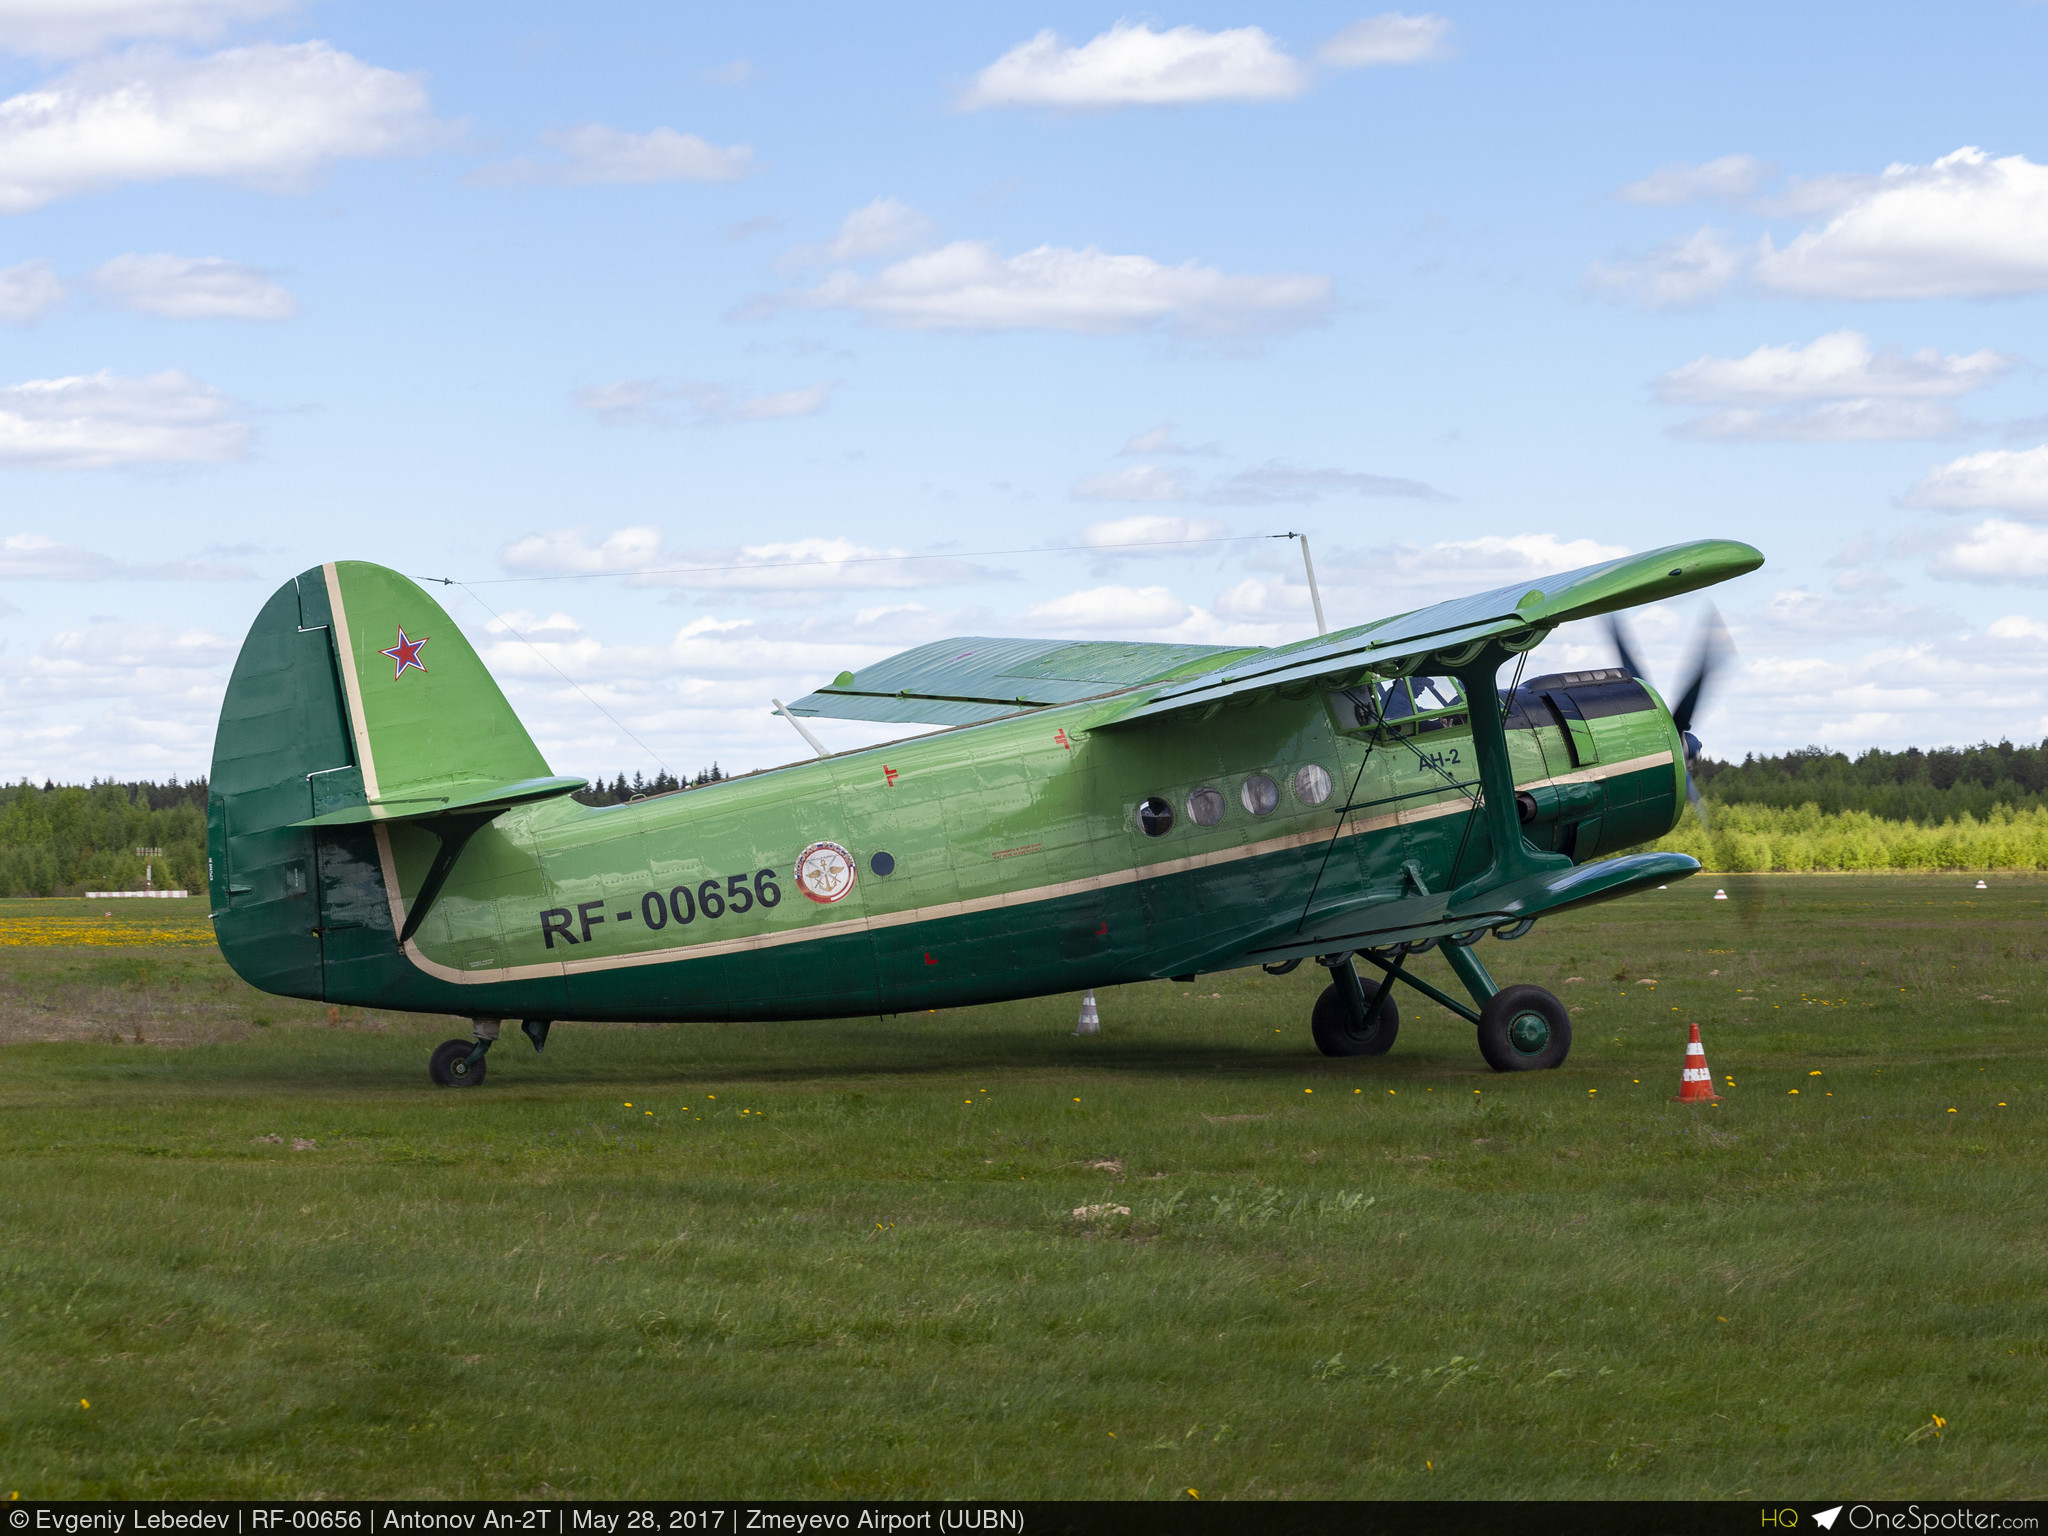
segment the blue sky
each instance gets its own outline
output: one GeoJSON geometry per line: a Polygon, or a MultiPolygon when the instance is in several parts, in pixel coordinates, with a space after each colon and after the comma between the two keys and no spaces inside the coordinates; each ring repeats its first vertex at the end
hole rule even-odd
{"type": "MultiPolygon", "coordinates": [[[[203,773],[224,680],[248,620],[275,585],[329,557],[463,580],[445,596],[561,772],[760,767],[803,751],[765,701],[948,633],[1275,643],[1313,629],[1295,547],[1251,535],[1306,531],[1334,626],[1681,538],[1747,538],[1770,564],[1717,596],[1740,653],[1700,724],[1710,753],[2048,735],[2048,162],[2037,89],[2048,6],[1466,7],[1403,13],[1313,4],[1139,12],[1071,5],[898,8],[306,4],[261,0],[0,0],[0,772],[45,778],[203,773]]],[[[1677,680],[1700,608],[1678,603],[1636,621],[1653,672],[1677,680]]],[[[1602,636],[1560,632],[1538,661],[1604,664],[1602,636]]],[[[845,722],[821,727],[833,746],[888,733],[845,722]]]]}

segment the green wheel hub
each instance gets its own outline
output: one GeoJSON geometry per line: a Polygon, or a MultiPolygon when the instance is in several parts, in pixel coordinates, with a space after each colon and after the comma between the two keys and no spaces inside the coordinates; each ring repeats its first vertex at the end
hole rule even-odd
{"type": "Polygon", "coordinates": [[[1534,1055],[1543,1051],[1550,1043],[1552,1031],[1550,1021],[1540,1011],[1524,1010],[1516,1014],[1509,1023],[1507,1033],[1510,1043],[1521,1054],[1534,1055]]]}

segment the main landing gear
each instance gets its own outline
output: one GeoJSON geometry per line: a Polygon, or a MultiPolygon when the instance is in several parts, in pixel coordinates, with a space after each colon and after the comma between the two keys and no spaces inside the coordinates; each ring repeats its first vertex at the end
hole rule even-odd
{"type": "MultiPolygon", "coordinates": [[[[1498,988],[1472,950],[1483,930],[1408,945],[1318,957],[1333,978],[1313,1006],[1312,1031],[1318,1047],[1326,1056],[1379,1055],[1393,1046],[1400,1025],[1393,984],[1404,983],[1474,1024],[1481,1055],[1496,1072],[1552,1069],[1563,1064],[1571,1045],[1570,1015],[1560,1000],[1543,988],[1525,983],[1498,988]],[[1477,1005],[1476,1011],[1406,971],[1409,957],[1437,947],[1477,1005]],[[1383,973],[1379,981],[1362,981],[1354,963],[1360,957],[1383,973]]],[[[1502,937],[1518,937],[1528,929],[1519,926],[1502,937]]]]}
{"type": "MultiPolygon", "coordinates": [[[[479,1017],[472,1019],[473,1040],[450,1039],[437,1046],[430,1057],[429,1069],[431,1080],[441,1087],[473,1087],[482,1084],[486,1071],[486,1054],[499,1037],[502,1019],[479,1017]]],[[[532,1043],[537,1054],[544,1048],[551,1024],[550,1020],[528,1019],[521,1022],[521,1030],[532,1043]]]]}

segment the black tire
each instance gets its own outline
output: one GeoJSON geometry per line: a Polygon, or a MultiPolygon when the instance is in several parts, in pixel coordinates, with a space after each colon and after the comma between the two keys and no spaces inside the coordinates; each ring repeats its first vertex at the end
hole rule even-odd
{"type": "Polygon", "coordinates": [[[472,1040],[450,1039],[437,1046],[430,1059],[430,1077],[435,1084],[444,1087],[472,1087],[480,1085],[485,1076],[486,1058],[479,1058],[472,1066],[467,1063],[475,1044],[472,1040]]]}
{"type": "Polygon", "coordinates": [[[1520,984],[1504,988],[1482,1008],[1477,1034],[1480,1051],[1490,1067],[1498,1072],[1554,1069],[1564,1063],[1572,1042],[1569,1013],[1558,998],[1539,986],[1520,984]]]}
{"type": "Polygon", "coordinates": [[[1362,1027],[1352,1022],[1348,1008],[1335,983],[1326,987],[1318,998],[1312,1013],[1312,1034],[1321,1053],[1329,1057],[1374,1056],[1384,1054],[1394,1045],[1400,1027],[1397,1002],[1377,982],[1361,981],[1367,1022],[1362,1027]]]}

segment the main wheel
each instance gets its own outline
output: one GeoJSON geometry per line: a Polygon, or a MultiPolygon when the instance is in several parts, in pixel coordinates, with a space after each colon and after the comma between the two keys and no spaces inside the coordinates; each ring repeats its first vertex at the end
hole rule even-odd
{"type": "Polygon", "coordinates": [[[435,1084],[445,1087],[472,1087],[481,1083],[485,1075],[485,1059],[480,1057],[472,1065],[468,1059],[476,1044],[472,1040],[450,1039],[437,1046],[430,1059],[430,1077],[435,1084]]]}
{"type": "Polygon", "coordinates": [[[1361,981],[1365,1007],[1365,1024],[1355,1024],[1336,983],[1326,987],[1318,998],[1312,1013],[1312,1034],[1322,1054],[1333,1057],[1378,1055],[1386,1053],[1396,1041],[1399,1025],[1398,1007],[1390,992],[1379,983],[1361,981]]]}
{"type": "Polygon", "coordinates": [[[1561,1001],[1543,988],[1521,983],[1502,989],[1482,1008],[1477,1033],[1479,1048],[1488,1065],[1498,1072],[1553,1069],[1564,1063],[1572,1039],[1569,1015],[1561,1001]]]}

